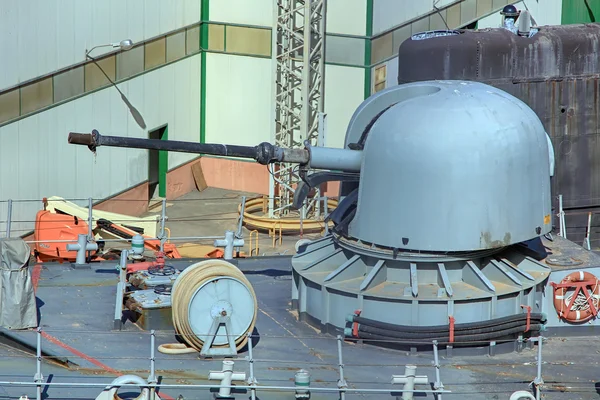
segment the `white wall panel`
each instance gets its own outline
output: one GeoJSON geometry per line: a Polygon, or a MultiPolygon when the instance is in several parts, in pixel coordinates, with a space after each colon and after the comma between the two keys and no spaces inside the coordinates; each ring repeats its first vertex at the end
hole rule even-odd
{"type": "MultiPolygon", "coordinates": [[[[398,68],[399,62],[398,57],[394,57],[394,58],[386,62],[386,88],[389,87],[398,85],[398,68]]],[[[373,68],[372,78],[374,78],[375,73],[373,68]]]]}
{"type": "MultiPolygon", "coordinates": [[[[138,137],[147,137],[147,131],[140,128],[133,119],[114,87],[110,87],[10,124],[0,127],[0,206],[0,222],[6,219],[6,204],[1,201],[9,199],[39,199],[40,202],[16,203],[13,215],[13,220],[33,220],[40,207],[42,198],[56,195],[67,198],[104,198],[147,180],[147,150],[100,147],[95,157],[85,146],[68,145],[67,140],[69,132],[90,132],[93,128],[107,135],[138,137]]],[[[199,138],[199,123],[200,93],[199,88],[200,54],[177,62],[119,84],[120,88],[143,117],[148,129],[168,124],[169,139],[198,142],[199,138]]],[[[194,158],[194,154],[170,153],[168,166],[172,168],[194,158]]],[[[14,230],[33,229],[33,224],[13,223],[14,230]]],[[[0,224],[0,237],[4,231],[4,224],[0,224]]]]}
{"type": "Polygon", "coordinates": [[[273,26],[273,0],[210,0],[209,19],[213,21],[265,26],[273,26]]]}
{"type": "MultiPolygon", "coordinates": [[[[198,22],[200,18],[200,0],[106,0],[102,1],[90,0],[3,0],[0,10],[0,53],[3,59],[3,64],[0,70],[0,90],[85,60],[85,50],[94,46],[115,42],[128,38],[136,42],[198,22]]],[[[92,56],[96,56],[111,50],[111,48],[95,49],[92,56]]]]}
{"type": "Polygon", "coordinates": [[[373,34],[377,34],[396,26],[402,23],[427,13],[433,9],[433,0],[374,0],[373,11],[373,34]]]}
{"type": "Polygon", "coordinates": [[[325,145],[331,147],[343,147],[347,127],[351,117],[356,109],[364,99],[364,69],[360,68],[346,67],[330,65],[326,65],[325,102],[325,111],[327,115],[327,128],[325,145]]]}
{"type": "Polygon", "coordinates": [[[327,0],[327,9],[326,32],[359,35],[366,35],[366,0],[327,0]]]}
{"type": "MultiPolygon", "coordinates": [[[[255,145],[263,141],[270,141],[271,91],[270,60],[208,53],[207,60],[207,98],[206,142],[245,145],[255,145]]],[[[363,100],[364,92],[364,69],[357,68],[326,65],[325,110],[328,116],[326,146],[342,147],[348,122],[354,111],[363,100]]]]}
{"type": "Polygon", "coordinates": [[[373,21],[373,34],[375,35],[408,21],[432,12],[434,4],[437,8],[442,8],[462,0],[374,0],[373,21]]]}
{"type": "Polygon", "coordinates": [[[263,141],[270,141],[271,96],[271,60],[261,58],[208,53],[206,64],[207,71],[206,102],[206,135],[205,139],[207,143],[221,143],[241,145],[256,145],[263,141]]]}
{"type": "Polygon", "coordinates": [[[538,25],[561,25],[562,9],[562,0],[526,0],[526,1],[518,3],[517,8],[521,10],[527,8],[531,13],[538,25]]]}
{"type": "MultiPolygon", "coordinates": [[[[560,25],[561,21],[562,5],[562,0],[539,0],[539,2],[535,0],[530,0],[526,1],[521,1],[513,4],[519,10],[524,10],[528,9],[538,25],[560,25]]],[[[502,19],[501,13],[497,12],[479,20],[478,25],[478,29],[491,28],[496,28],[500,27],[502,19]]]]}

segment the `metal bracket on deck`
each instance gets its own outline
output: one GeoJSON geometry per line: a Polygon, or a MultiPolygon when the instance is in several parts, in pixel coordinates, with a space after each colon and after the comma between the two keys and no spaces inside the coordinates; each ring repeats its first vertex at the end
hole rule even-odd
{"type": "Polygon", "coordinates": [[[203,345],[200,354],[202,357],[223,356],[232,356],[237,355],[237,350],[231,327],[229,315],[219,316],[213,318],[213,322],[209,331],[208,334],[201,338],[203,345]],[[212,347],[221,326],[224,325],[229,347],[214,348],[212,347]]]}

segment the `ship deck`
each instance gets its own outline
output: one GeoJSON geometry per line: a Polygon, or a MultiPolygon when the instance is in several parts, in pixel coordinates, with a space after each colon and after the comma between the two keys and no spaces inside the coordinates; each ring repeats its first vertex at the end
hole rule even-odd
{"type": "MultiPolygon", "coordinates": [[[[36,397],[36,387],[23,385],[33,381],[36,370],[35,350],[37,337],[41,337],[42,351],[43,399],[95,399],[106,385],[119,375],[132,374],[147,378],[150,372],[152,334],[127,320],[119,331],[114,329],[113,320],[118,277],[115,262],[100,262],[87,269],[74,269],[69,264],[49,263],[32,266],[41,332],[1,330],[0,359],[0,399],[16,399],[25,394],[31,399],[36,397]],[[73,384],[95,384],[73,388],[73,384]]],[[[340,397],[336,390],[339,376],[338,339],[298,320],[290,305],[291,279],[291,263],[289,254],[241,259],[236,262],[252,284],[258,299],[258,313],[253,350],[254,375],[259,385],[257,397],[261,399],[293,399],[294,392],[260,387],[293,387],[295,371],[302,368],[310,371],[313,390],[311,399],[335,399],[340,397]],[[330,392],[318,392],[321,387],[330,392]]],[[[519,352],[476,355],[450,355],[440,350],[440,379],[448,393],[443,394],[442,399],[507,399],[516,390],[528,390],[537,373],[537,346],[526,346],[519,352]]],[[[437,381],[432,352],[412,353],[379,347],[371,344],[342,341],[343,370],[348,390],[346,398],[390,399],[399,394],[402,385],[391,385],[391,375],[402,375],[407,364],[417,365],[417,375],[427,375],[429,382],[437,381]],[[373,389],[381,392],[360,392],[366,389],[373,389]]],[[[600,342],[596,336],[553,336],[546,337],[542,349],[543,398],[566,400],[600,398],[600,379],[596,374],[600,342]]],[[[216,390],[192,385],[218,385],[218,381],[208,381],[209,371],[221,371],[222,358],[204,359],[195,354],[168,355],[156,351],[159,344],[175,342],[174,331],[167,329],[155,331],[155,372],[160,386],[158,394],[164,399],[210,399],[216,390]]],[[[236,371],[249,373],[248,350],[244,349],[234,358],[236,371]]],[[[180,270],[199,259],[183,259],[169,263],[180,270]]],[[[134,398],[140,392],[132,388],[122,388],[118,394],[125,399],[128,392],[134,398]]],[[[564,246],[554,254],[568,255],[570,250],[567,242],[558,240],[564,246]]],[[[249,391],[239,389],[234,398],[249,398],[249,391]]],[[[436,398],[430,393],[415,394],[415,398],[436,398]]],[[[597,262],[596,255],[589,253],[593,259],[585,260],[587,264],[597,262]]],[[[174,209],[172,216],[184,211],[174,209]]],[[[197,232],[193,226],[186,226],[188,230],[197,232]]],[[[431,391],[431,386],[418,386],[431,391]]]]}

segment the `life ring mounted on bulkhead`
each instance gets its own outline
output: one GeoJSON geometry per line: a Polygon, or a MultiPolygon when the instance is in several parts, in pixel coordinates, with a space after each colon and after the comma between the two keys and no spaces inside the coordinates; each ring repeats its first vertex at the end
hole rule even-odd
{"type": "Polygon", "coordinates": [[[597,316],[600,303],[600,282],[596,276],[588,272],[582,271],[576,271],[564,277],[560,283],[551,283],[554,289],[554,305],[559,317],[569,322],[576,323],[584,323],[597,316]]]}

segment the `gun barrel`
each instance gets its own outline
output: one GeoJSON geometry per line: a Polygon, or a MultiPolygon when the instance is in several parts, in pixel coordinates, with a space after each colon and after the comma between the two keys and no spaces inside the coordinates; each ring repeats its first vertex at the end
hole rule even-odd
{"type": "Polygon", "coordinates": [[[331,169],[349,172],[359,172],[361,167],[362,151],[321,147],[312,147],[307,144],[305,148],[284,148],[264,142],[256,146],[248,146],[198,143],[168,140],[163,140],[101,135],[96,129],[90,133],[80,133],[70,132],[68,138],[68,143],[87,146],[94,153],[99,146],[159,150],[239,158],[252,159],[263,165],[278,162],[301,164],[316,169],[331,169]]]}
{"type": "Polygon", "coordinates": [[[68,140],[69,144],[86,145],[91,151],[95,152],[97,147],[104,146],[113,147],[147,149],[221,156],[240,158],[253,159],[264,165],[274,162],[284,162],[306,164],[309,160],[309,152],[305,149],[284,149],[266,142],[255,146],[226,145],[222,144],[198,143],[180,141],[149,139],[101,135],[94,129],[91,134],[85,134],[73,132],[69,133],[68,140]]]}

